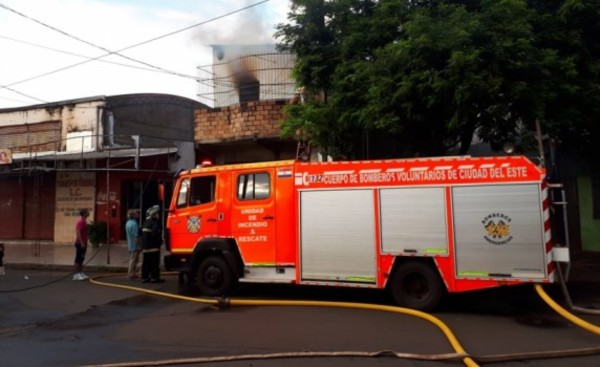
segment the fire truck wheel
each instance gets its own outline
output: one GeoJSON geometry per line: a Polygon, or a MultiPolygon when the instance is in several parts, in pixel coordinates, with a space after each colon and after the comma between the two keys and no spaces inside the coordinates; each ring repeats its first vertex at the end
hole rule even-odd
{"type": "Polygon", "coordinates": [[[421,262],[407,262],[399,266],[394,273],[391,285],[391,292],[394,299],[399,306],[425,311],[429,311],[435,308],[442,298],[443,292],[443,285],[439,276],[431,266],[421,262]]]}
{"type": "Polygon", "coordinates": [[[226,261],[222,257],[216,256],[209,256],[200,263],[197,274],[197,284],[203,295],[210,296],[221,296],[227,294],[230,290],[233,284],[233,275],[226,261]]]}

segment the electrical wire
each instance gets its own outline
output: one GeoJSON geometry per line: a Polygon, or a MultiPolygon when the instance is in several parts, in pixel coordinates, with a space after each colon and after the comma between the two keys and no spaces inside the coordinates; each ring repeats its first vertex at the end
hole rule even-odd
{"type": "Polygon", "coordinates": [[[196,80],[198,79],[194,76],[180,73],[169,70],[147,63],[119,54],[127,50],[159,40],[182,32],[200,26],[225,18],[232,15],[252,8],[262,4],[270,0],[263,0],[258,2],[210,19],[205,21],[200,22],[175,31],[141,42],[113,51],[104,48],[71,35],[68,33],[39,21],[15,10],[1,3],[0,7],[40,24],[76,40],[101,49],[107,52],[107,53],[73,64],[12,83],[5,85],[0,85],[0,87],[39,101],[43,101],[16,91],[10,87],[50,75],[94,61],[96,61],[111,55],[116,55],[130,60],[173,75],[196,80]]]}
{"type": "MultiPolygon", "coordinates": [[[[212,19],[195,24],[140,43],[115,51],[85,40],[55,27],[28,16],[0,3],[0,7],[5,9],[25,18],[70,38],[106,52],[107,54],[103,56],[115,55],[120,57],[152,68],[164,72],[178,76],[195,79],[196,77],[176,72],[159,67],[122,54],[120,53],[123,51],[165,38],[208,23],[249,9],[266,2],[270,0],[264,0],[257,3],[253,4],[247,6],[212,19]]],[[[93,58],[88,61],[96,60],[93,58]]]]}
{"type": "MultiPolygon", "coordinates": [[[[212,86],[207,81],[211,79],[204,79],[189,75],[168,70],[119,54],[119,51],[111,51],[103,47],[87,41],[33,18],[19,12],[0,3],[0,6],[19,15],[78,41],[100,49],[108,53],[108,55],[113,54],[150,67],[151,68],[144,68],[131,65],[113,62],[108,61],[68,52],[24,41],[2,36],[0,37],[25,44],[75,56],[84,58],[88,61],[95,60],[143,70],[167,73],[194,80],[201,84],[204,84],[213,89],[218,85],[225,87],[225,91],[219,92],[222,94],[230,94],[234,89],[235,83],[223,80],[212,80],[212,86]]],[[[265,57],[268,55],[279,55],[275,53],[265,53],[261,54],[256,54],[244,55],[236,59],[216,65],[223,66],[235,62],[240,62],[247,58],[252,57],[262,58],[268,61],[265,57]]],[[[280,88],[276,90],[272,88],[262,88],[267,93],[276,93],[281,94],[280,88]]],[[[30,98],[45,102],[34,97],[26,95],[11,88],[5,88],[16,93],[18,93],[30,98]]],[[[257,3],[244,8],[237,11],[242,11],[253,6],[258,5],[262,3],[257,3]]],[[[212,93],[202,93],[198,95],[201,98],[208,98],[204,95],[212,93]]],[[[199,25],[199,24],[171,33],[173,34],[187,29],[199,25]]],[[[280,69],[289,70],[290,60],[285,67],[280,69]]],[[[288,97],[292,97],[293,93],[286,93],[288,97]]],[[[233,12],[221,16],[223,17],[233,14],[233,12]]],[[[282,72],[276,79],[276,81],[281,78],[282,72]]],[[[246,86],[239,86],[242,91],[246,86]]],[[[281,83],[273,83],[276,85],[281,86],[281,83]]],[[[235,74],[227,78],[232,78],[235,74]]],[[[276,63],[273,59],[271,62],[276,63]]],[[[26,81],[32,80],[28,78],[26,81]]]]}
{"type": "MultiPolygon", "coordinates": [[[[54,48],[22,40],[0,35],[0,38],[8,40],[13,42],[18,43],[59,53],[80,58],[87,59],[93,58],[90,56],[84,55],[72,52],[54,48]]],[[[146,71],[165,73],[163,71],[152,68],[148,68],[129,64],[106,60],[98,59],[97,61],[109,64],[131,68],[146,71]]],[[[195,78],[188,74],[187,78],[195,78]]]]}
{"type": "MultiPolygon", "coordinates": [[[[0,99],[7,101],[20,103],[22,104],[26,104],[31,102],[28,101],[11,98],[4,96],[0,96],[0,99]]],[[[19,92],[15,93],[18,94],[19,94],[19,92]]]]}
{"type": "Polygon", "coordinates": [[[0,86],[0,88],[2,88],[25,97],[41,102],[45,103],[48,101],[43,100],[25,93],[19,91],[13,88],[11,88],[8,86],[0,86]]]}

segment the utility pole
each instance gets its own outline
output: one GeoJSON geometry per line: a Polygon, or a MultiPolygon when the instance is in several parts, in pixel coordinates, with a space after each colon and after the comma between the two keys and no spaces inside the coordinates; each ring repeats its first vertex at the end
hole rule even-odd
{"type": "Polygon", "coordinates": [[[545,169],[545,164],[544,151],[542,134],[541,129],[541,125],[540,120],[536,118],[535,122],[536,130],[536,136],[538,144],[539,153],[540,159],[540,166],[545,169]]]}

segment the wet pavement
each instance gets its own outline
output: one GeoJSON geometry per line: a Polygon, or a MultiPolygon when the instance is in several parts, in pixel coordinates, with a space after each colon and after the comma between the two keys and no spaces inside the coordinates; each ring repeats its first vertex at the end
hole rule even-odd
{"type": "MultiPolygon", "coordinates": [[[[51,243],[11,243],[5,241],[5,254],[4,261],[6,265],[6,271],[10,273],[11,269],[49,269],[63,270],[68,272],[73,270],[74,249],[72,245],[62,245],[51,243]]],[[[574,304],[577,306],[595,309],[600,309],[600,252],[581,252],[571,254],[571,264],[565,271],[568,277],[567,288],[574,304]]],[[[85,263],[85,271],[97,273],[110,272],[125,272],[128,264],[129,255],[126,242],[96,247],[89,247],[85,263]]],[[[558,284],[546,285],[548,292],[567,305],[562,289],[558,284]]],[[[470,297],[470,292],[465,295],[458,295],[454,298],[470,297]]],[[[487,293],[483,292],[475,292],[476,298],[487,293]]],[[[507,292],[514,293],[513,287],[507,292]]],[[[525,288],[529,291],[529,287],[525,284],[525,288]]],[[[474,300],[472,303],[477,304],[474,300]]]]}
{"type": "MultiPolygon", "coordinates": [[[[391,350],[401,352],[431,354],[452,352],[449,344],[438,329],[420,319],[398,314],[341,308],[303,307],[235,307],[219,310],[209,305],[141,293],[137,290],[108,287],[70,279],[70,269],[39,269],[13,267],[0,280],[0,351],[3,366],[78,366],[141,361],[161,361],[187,358],[311,351],[368,351],[391,350]]],[[[549,309],[535,293],[530,283],[525,285],[452,295],[434,314],[450,327],[466,350],[478,359],[534,352],[564,352],[581,349],[598,349],[598,336],[576,326],[549,309]]],[[[319,287],[300,287],[280,284],[260,285],[243,284],[233,295],[234,299],[283,299],[388,304],[392,300],[383,292],[364,289],[335,289],[319,287]]],[[[316,367],[419,366],[426,367],[463,366],[460,361],[414,361],[392,358],[346,358],[298,358],[271,360],[252,360],[214,364],[222,367],[277,366],[299,367],[309,364],[316,367]]],[[[533,366],[556,367],[568,366],[595,367],[600,365],[600,354],[538,360],[525,359],[481,364],[504,367],[533,366]]],[[[188,285],[179,285],[175,275],[165,275],[166,283],[144,284],[128,280],[125,275],[117,273],[101,280],[111,283],[190,297],[200,296],[188,285]]],[[[578,303],[585,299],[598,306],[598,283],[573,282],[573,298],[578,303]]],[[[549,285],[544,287],[557,301],[561,301],[559,286],[549,285]]],[[[590,323],[600,326],[600,316],[579,315],[590,323]]],[[[95,276],[97,268],[89,267],[89,275],[95,276]]]]}

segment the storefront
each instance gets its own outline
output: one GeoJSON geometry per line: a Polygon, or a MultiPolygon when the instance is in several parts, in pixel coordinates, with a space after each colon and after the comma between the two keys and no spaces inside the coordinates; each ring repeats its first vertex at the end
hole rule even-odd
{"type": "Polygon", "coordinates": [[[81,208],[88,208],[90,212],[89,220],[93,223],[106,223],[106,236],[112,244],[125,240],[124,227],[129,209],[136,209],[143,213],[149,207],[159,203],[158,188],[159,180],[169,181],[173,176],[171,161],[177,158],[177,148],[168,149],[125,150],[99,153],[93,152],[75,155],[36,157],[35,166],[26,158],[16,158],[10,167],[5,167],[0,178],[0,227],[0,236],[3,240],[44,241],[59,243],[72,243],[74,236],[73,229],[81,208]]]}

